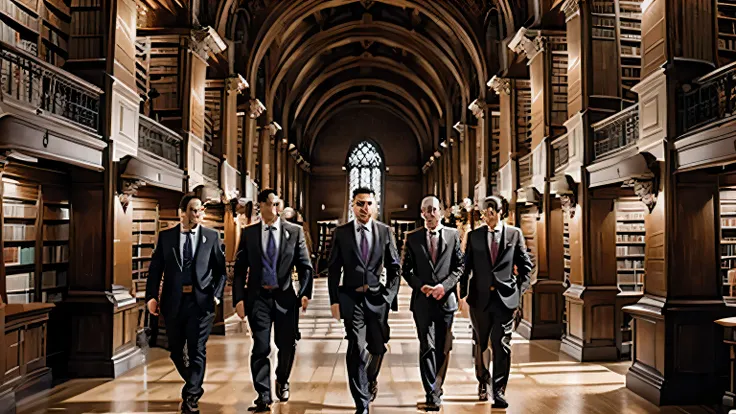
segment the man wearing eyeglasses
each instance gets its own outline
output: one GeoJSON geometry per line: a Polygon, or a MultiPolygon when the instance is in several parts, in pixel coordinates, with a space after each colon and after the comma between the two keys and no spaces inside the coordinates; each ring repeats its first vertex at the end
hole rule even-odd
{"type": "Polygon", "coordinates": [[[205,374],[206,354],[206,343],[210,334],[215,316],[215,304],[221,302],[226,279],[225,258],[218,234],[215,230],[206,228],[201,225],[204,213],[201,200],[193,194],[187,194],[181,199],[179,207],[180,224],[170,229],[161,231],[150,263],[146,289],[146,299],[149,312],[158,316],[159,309],[164,318],[172,361],[185,383],[182,392],[181,413],[199,413],[198,402],[204,392],[202,386],[205,374]],[[184,362],[185,342],[188,355],[189,365],[184,362]],[[159,303],[159,292],[163,276],[163,285],[159,303]]]}
{"type": "Polygon", "coordinates": [[[274,190],[266,189],[259,193],[257,199],[263,221],[244,228],[242,232],[234,270],[233,287],[233,301],[236,305],[236,312],[241,319],[247,315],[252,332],[253,342],[250,364],[254,387],[258,395],[250,411],[261,412],[270,412],[272,402],[271,391],[271,370],[269,357],[272,325],[274,326],[274,341],[278,349],[276,373],[276,393],[279,400],[285,403],[290,397],[289,377],[292,369],[298,338],[299,305],[305,312],[312,293],[312,276],[313,270],[306,246],[305,236],[302,227],[280,219],[281,201],[274,190]],[[299,291],[294,288],[291,275],[294,268],[298,271],[299,291]]]}
{"type": "Polygon", "coordinates": [[[488,384],[492,385],[493,401],[492,408],[507,408],[508,404],[505,398],[505,391],[509,378],[511,362],[511,338],[515,312],[524,293],[530,287],[530,275],[533,266],[526,249],[523,234],[519,228],[507,225],[501,220],[504,214],[502,200],[494,195],[485,199],[484,219],[487,225],[477,228],[468,234],[465,256],[465,267],[460,283],[461,309],[465,310],[470,306],[470,315],[475,337],[474,352],[475,372],[479,383],[478,392],[480,401],[488,401],[488,384]],[[493,374],[489,373],[487,355],[486,351],[490,337],[493,359],[493,374]]]}
{"type": "Polygon", "coordinates": [[[391,305],[398,293],[400,265],[396,244],[390,227],[372,219],[377,207],[374,190],[359,187],[352,194],[352,207],[355,219],[335,229],[333,246],[328,263],[328,284],[332,316],[338,320],[343,319],[348,341],[346,357],[349,387],[356,406],[356,413],[369,413],[369,403],[377,396],[377,380],[389,337],[388,313],[391,305]]]}

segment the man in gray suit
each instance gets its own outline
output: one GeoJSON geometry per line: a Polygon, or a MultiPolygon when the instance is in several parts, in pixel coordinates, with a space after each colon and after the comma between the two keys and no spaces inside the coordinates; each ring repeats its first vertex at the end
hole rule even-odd
{"type": "Polygon", "coordinates": [[[439,222],[444,214],[439,199],[433,196],[426,196],[421,203],[421,214],[426,225],[407,234],[403,252],[402,274],[404,278],[413,290],[410,305],[414,318],[420,343],[420,372],[426,396],[425,411],[440,411],[442,387],[449,360],[449,352],[452,346],[452,326],[455,312],[459,308],[455,290],[464,268],[459,236],[457,230],[445,227],[439,222]]]}
{"type": "Polygon", "coordinates": [[[492,390],[494,399],[493,408],[507,408],[508,404],[505,399],[505,390],[509,377],[511,361],[511,336],[513,328],[514,314],[519,305],[521,297],[530,285],[530,273],[533,266],[526,249],[523,235],[520,229],[503,223],[501,219],[504,212],[500,197],[490,196],[485,199],[484,219],[487,225],[476,229],[469,233],[465,253],[465,269],[460,281],[461,308],[470,307],[470,315],[476,340],[474,350],[476,376],[479,382],[479,398],[483,401],[488,400],[488,385],[491,379],[488,367],[489,361],[484,361],[483,354],[487,348],[490,335],[493,358],[492,390]],[[514,274],[515,266],[518,270],[518,276],[514,274]]]}
{"type": "Polygon", "coordinates": [[[391,227],[371,219],[377,207],[373,189],[359,188],[353,192],[352,206],[356,219],[336,228],[334,235],[334,241],[328,264],[328,284],[332,316],[337,319],[343,318],[348,341],[346,357],[349,386],[356,405],[356,413],[369,413],[369,402],[375,400],[377,393],[377,380],[389,337],[388,311],[398,292],[400,279],[400,262],[391,227]]]}
{"type": "Polygon", "coordinates": [[[160,310],[164,318],[171,356],[177,370],[185,382],[182,392],[183,401],[181,407],[183,413],[199,413],[198,402],[204,392],[202,386],[205,374],[206,356],[206,343],[210,334],[215,316],[215,303],[221,301],[226,280],[225,258],[218,233],[201,225],[204,213],[201,200],[193,194],[185,194],[179,204],[180,224],[160,232],[150,263],[146,289],[146,299],[149,312],[156,316],[160,310]],[[185,364],[183,354],[186,342],[189,364],[185,364]],[[163,286],[159,297],[162,276],[163,286]]]}

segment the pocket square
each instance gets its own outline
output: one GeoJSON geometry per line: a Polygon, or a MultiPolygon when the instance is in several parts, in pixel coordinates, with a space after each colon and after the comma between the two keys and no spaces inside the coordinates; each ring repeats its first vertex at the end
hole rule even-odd
{"type": "Polygon", "coordinates": [[[205,236],[203,234],[202,241],[203,239],[203,244],[206,243],[207,240],[205,236]]]}
{"type": "Polygon", "coordinates": [[[289,240],[290,238],[290,234],[289,232],[285,232],[285,236],[286,240],[289,240]]]}

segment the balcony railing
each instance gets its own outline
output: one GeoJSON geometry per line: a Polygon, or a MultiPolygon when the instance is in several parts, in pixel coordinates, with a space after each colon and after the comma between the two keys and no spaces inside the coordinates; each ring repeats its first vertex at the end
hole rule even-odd
{"type": "Polygon", "coordinates": [[[567,134],[557,137],[551,144],[552,156],[552,161],[555,174],[556,174],[566,167],[569,161],[569,142],[567,134]]]}
{"type": "Polygon", "coordinates": [[[203,154],[203,176],[208,178],[213,181],[218,182],[219,164],[219,159],[215,156],[205,151],[203,154]]]}
{"type": "Polygon", "coordinates": [[[678,98],[678,136],[686,133],[711,122],[724,119],[736,114],[736,61],[696,80],[693,89],[686,92],[681,91],[678,98]]]}
{"type": "Polygon", "coordinates": [[[150,152],[160,157],[177,168],[181,168],[182,137],[174,132],[155,121],[140,114],[139,131],[139,148],[150,152]]]}
{"type": "Polygon", "coordinates": [[[520,158],[519,157],[518,166],[519,176],[519,180],[521,187],[526,187],[531,185],[532,181],[533,174],[532,153],[530,153],[520,158]]]}
{"type": "Polygon", "coordinates": [[[98,133],[100,112],[100,97],[104,91],[66,72],[8,44],[0,42],[0,88],[2,92],[3,98],[11,98],[35,109],[53,114],[84,128],[98,133]]]}
{"type": "Polygon", "coordinates": [[[639,140],[639,115],[638,104],[630,107],[593,125],[594,135],[594,158],[598,159],[634,144],[639,140]]]}

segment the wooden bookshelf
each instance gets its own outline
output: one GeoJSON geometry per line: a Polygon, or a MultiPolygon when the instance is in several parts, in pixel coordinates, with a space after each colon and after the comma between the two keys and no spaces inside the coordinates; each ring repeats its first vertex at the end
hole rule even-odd
{"type": "Polygon", "coordinates": [[[736,190],[724,190],[720,190],[720,212],[721,234],[720,244],[721,266],[723,297],[732,300],[736,297],[736,190]]]}
{"type": "Polygon", "coordinates": [[[36,279],[37,263],[37,230],[39,226],[39,209],[41,202],[41,193],[39,184],[13,178],[3,177],[3,243],[7,304],[24,304],[37,301],[39,284],[36,279]]]}
{"type": "Polygon", "coordinates": [[[133,242],[132,249],[132,255],[133,259],[132,268],[132,278],[135,297],[141,299],[145,297],[146,286],[151,255],[157,241],[158,233],[159,208],[158,201],[154,199],[138,198],[133,198],[131,205],[133,209],[132,238],[133,242]]]}
{"type": "Polygon", "coordinates": [[[220,203],[216,204],[207,203],[206,205],[204,218],[202,224],[206,227],[213,229],[217,231],[220,239],[220,244],[224,243],[225,235],[225,226],[224,222],[225,210],[225,205],[220,203]]]}
{"type": "Polygon", "coordinates": [[[525,241],[528,252],[534,268],[536,272],[538,249],[536,237],[538,216],[539,217],[538,207],[534,205],[524,206],[519,208],[519,222],[525,241]]]}
{"type": "Polygon", "coordinates": [[[516,103],[516,134],[517,152],[520,157],[532,151],[531,144],[532,140],[531,133],[531,103],[532,99],[531,92],[531,83],[527,80],[516,80],[516,87],[515,92],[517,96],[516,103]]]}
{"type": "Polygon", "coordinates": [[[491,119],[491,131],[490,154],[490,171],[488,177],[489,182],[490,194],[497,194],[499,189],[498,175],[497,173],[500,169],[500,112],[492,112],[491,119]]]}
{"type": "Polygon", "coordinates": [[[555,135],[565,133],[564,124],[568,119],[567,108],[568,110],[567,93],[568,84],[567,75],[568,63],[567,44],[565,36],[550,36],[548,46],[551,52],[551,86],[552,100],[551,117],[550,121],[556,130],[555,135]]]}
{"type": "Polygon", "coordinates": [[[616,201],[616,242],[617,270],[617,287],[621,293],[636,293],[643,292],[645,272],[644,268],[645,250],[645,224],[644,220],[647,213],[646,208],[640,201],[622,198],[616,201]]]}
{"type": "MultiPolygon", "coordinates": [[[[563,213],[563,266],[564,271],[563,278],[563,287],[566,289],[570,287],[571,258],[569,224],[569,214],[563,213]]],[[[562,309],[563,315],[562,314],[563,332],[563,336],[567,331],[567,307],[563,305],[562,309]]]]}
{"type": "Polygon", "coordinates": [[[736,1],[732,0],[717,0],[717,27],[718,35],[717,44],[719,65],[723,66],[736,60],[736,1]]]}
{"type": "Polygon", "coordinates": [[[621,96],[627,104],[632,104],[638,100],[638,95],[631,90],[640,80],[641,74],[641,4],[642,0],[626,0],[628,1],[616,0],[616,6],[617,36],[619,40],[619,52],[621,68],[621,96]]]}
{"type": "Polygon", "coordinates": [[[104,38],[105,16],[101,0],[71,0],[71,19],[70,48],[69,59],[78,60],[99,59],[104,58],[104,49],[105,51],[104,38]]]}
{"type": "Polygon", "coordinates": [[[57,66],[62,66],[67,58],[71,16],[68,4],[63,0],[5,0],[0,2],[0,41],[7,43],[57,66]]]}
{"type": "Polygon", "coordinates": [[[317,258],[316,269],[318,274],[326,270],[326,264],[332,248],[332,242],[334,231],[338,224],[338,220],[327,220],[317,221],[318,233],[318,240],[316,254],[317,258]]]}

